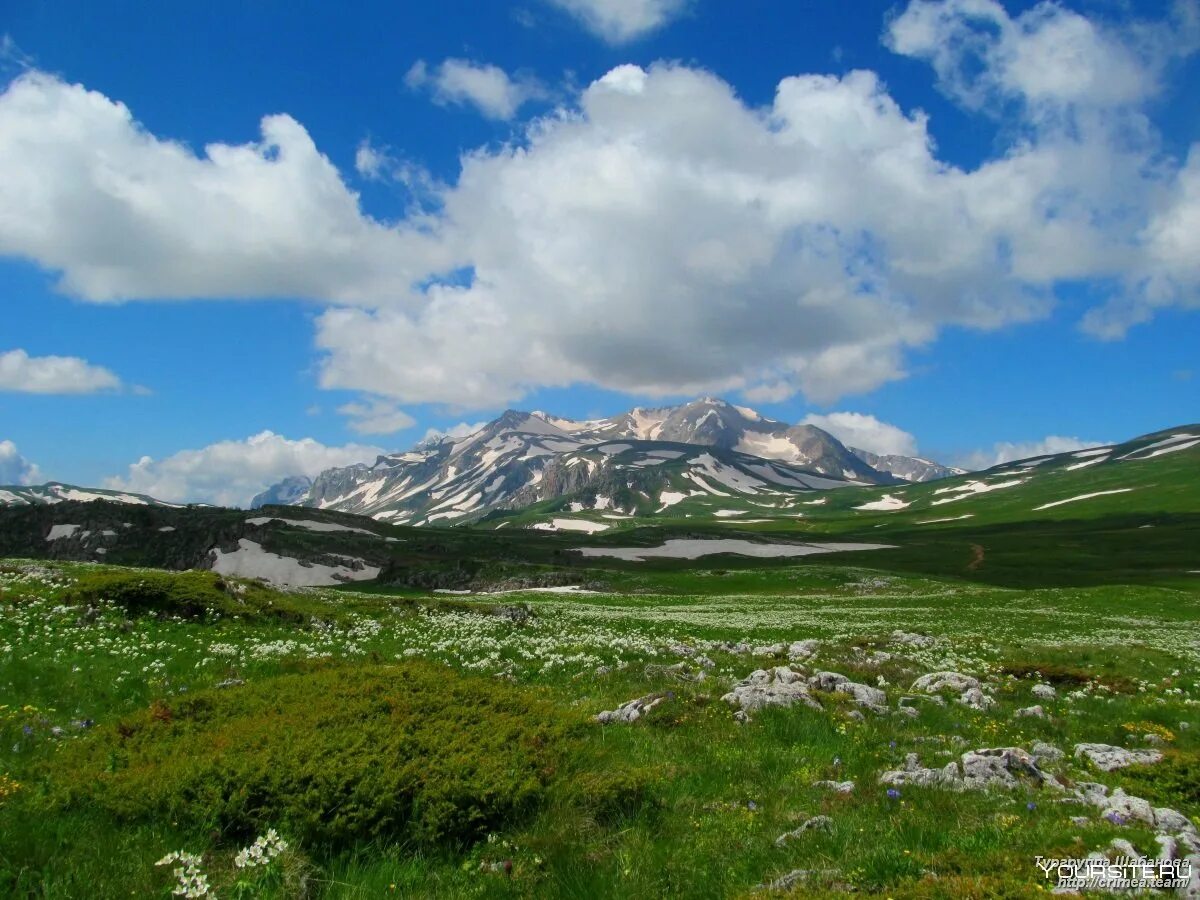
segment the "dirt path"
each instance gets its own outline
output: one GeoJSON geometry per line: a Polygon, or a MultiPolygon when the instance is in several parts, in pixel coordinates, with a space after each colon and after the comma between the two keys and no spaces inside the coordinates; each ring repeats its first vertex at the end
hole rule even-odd
{"type": "Polygon", "coordinates": [[[976,571],[984,561],[985,557],[985,550],[983,546],[978,544],[971,544],[972,553],[972,557],[966,567],[968,571],[976,571]]]}

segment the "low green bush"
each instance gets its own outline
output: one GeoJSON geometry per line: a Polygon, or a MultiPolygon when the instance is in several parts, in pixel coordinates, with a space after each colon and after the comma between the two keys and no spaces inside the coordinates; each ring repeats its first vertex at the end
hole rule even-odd
{"type": "Polygon", "coordinates": [[[536,692],[480,676],[462,676],[440,666],[414,661],[394,666],[333,667],[277,676],[243,686],[205,691],[163,702],[63,748],[46,774],[46,802],[57,808],[99,806],[123,821],[167,820],[244,839],[273,826],[313,847],[336,849],[361,841],[462,847],[535,811],[587,727],[581,716],[562,710],[536,692]]]}
{"type": "Polygon", "coordinates": [[[191,619],[201,619],[216,616],[240,616],[245,619],[277,620],[301,623],[310,616],[304,598],[281,593],[261,584],[250,581],[228,580],[211,571],[158,572],[143,570],[123,571],[105,571],[85,574],[62,595],[62,602],[67,605],[87,606],[107,601],[122,607],[131,616],[156,614],[175,615],[191,619]]]}

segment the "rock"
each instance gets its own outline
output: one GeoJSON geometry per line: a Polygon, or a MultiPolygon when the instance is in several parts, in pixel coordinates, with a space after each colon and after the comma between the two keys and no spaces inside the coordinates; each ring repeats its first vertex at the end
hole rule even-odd
{"type": "Polygon", "coordinates": [[[1130,859],[1142,859],[1141,855],[1130,842],[1122,838],[1113,838],[1108,848],[1119,856],[1123,856],[1130,859]]]}
{"type": "Polygon", "coordinates": [[[808,683],[810,687],[829,692],[835,690],[839,685],[849,682],[850,679],[846,676],[838,673],[830,672],[818,672],[808,678],[808,683]]]}
{"type": "Polygon", "coordinates": [[[790,660],[805,660],[815,655],[820,645],[820,641],[816,639],[808,639],[794,642],[787,649],[787,653],[790,660]]]}
{"type": "Polygon", "coordinates": [[[926,648],[931,646],[936,643],[936,639],[930,636],[916,633],[910,633],[900,630],[896,630],[891,633],[890,639],[892,643],[921,648],[926,648]]]}
{"type": "Polygon", "coordinates": [[[951,671],[942,671],[928,674],[920,677],[913,683],[911,690],[924,693],[935,693],[947,689],[952,690],[960,694],[972,688],[980,688],[980,682],[974,677],[951,671]]]}
{"type": "Polygon", "coordinates": [[[823,707],[811,696],[808,685],[801,674],[781,665],[769,670],[757,670],[734,686],[732,690],[720,699],[748,713],[769,706],[789,707],[797,703],[819,710],[823,707]]]}
{"type": "Polygon", "coordinates": [[[1152,827],[1155,823],[1155,816],[1153,808],[1149,802],[1141,798],[1126,794],[1121,788],[1117,788],[1111,793],[1102,809],[1102,816],[1118,824],[1127,824],[1134,821],[1142,822],[1152,827]]]}
{"type": "Polygon", "coordinates": [[[777,656],[783,654],[785,647],[784,643],[775,643],[775,644],[755,646],[750,653],[755,656],[777,656]]]}
{"type": "Polygon", "coordinates": [[[1200,853],[1200,837],[1193,832],[1181,832],[1175,836],[1182,848],[1188,853],[1200,853]]]}
{"type": "Polygon", "coordinates": [[[856,710],[852,710],[847,714],[847,718],[857,722],[865,721],[865,717],[862,712],[856,710]]]}
{"type": "Polygon", "coordinates": [[[1031,693],[1035,698],[1045,700],[1052,700],[1056,698],[1056,690],[1052,685],[1041,683],[1033,686],[1031,693]]]}
{"type": "Polygon", "coordinates": [[[710,669],[715,668],[716,663],[708,657],[703,655],[699,655],[694,658],[694,662],[699,666],[706,669],[710,669]]]}
{"type": "Polygon", "coordinates": [[[1177,889],[1176,896],[1190,900],[1195,900],[1200,897],[1200,853],[1194,853],[1187,856],[1185,860],[1190,865],[1190,876],[1187,883],[1184,887],[1177,889]]]}
{"type": "Polygon", "coordinates": [[[972,709],[983,710],[988,708],[995,703],[994,699],[988,696],[979,688],[968,688],[960,697],[958,702],[972,709]]]}
{"type": "Polygon", "coordinates": [[[851,681],[847,676],[832,672],[819,672],[808,678],[809,686],[819,690],[846,694],[852,697],[855,703],[881,713],[886,708],[887,698],[885,692],[875,687],[851,681]]]}
{"type": "Polygon", "coordinates": [[[908,753],[906,757],[906,763],[903,769],[886,771],[881,774],[879,781],[881,785],[899,786],[904,785],[943,787],[953,789],[961,789],[963,785],[961,776],[957,764],[952,762],[940,769],[923,768],[919,765],[917,753],[908,753]]]}
{"type": "Polygon", "coordinates": [[[1131,750],[1110,745],[1093,743],[1084,743],[1075,745],[1074,755],[1077,759],[1082,756],[1103,771],[1109,772],[1132,765],[1145,765],[1160,762],[1164,755],[1158,750],[1131,750]]]}
{"type": "Polygon", "coordinates": [[[826,789],[839,794],[848,794],[853,792],[855,785],[855,781],[844,781],[840,782],[831,780],[821,780],[813,783],[813,787],[826,789]]]}
{"type": "Polygon", "coordinates": [[[1165,741],[1160,735],[1149,733],[1143,736],[1144,742],[1151,745],[1160,747],[1165,745],[1165,741]]]}
{"type": "Polygon", "coordinates": [[[629,724],[636,721],[666,699],[666,695],[652,694],[626,702],[614,710],[603,711],[595,716],[595,720],[601,724],[629,724]]]}
{"type": "Polygon", "coordinates": [[[1153,813],[1155,829],[1161,833],[1180,834],[1184,833],[1195,835],[1197,831],[1195,826],[1187,816],[1171,808],[1154,808],[1153,813]]]}
{"type": "Polygon", "coordinates": [[[1062,750],[1052,745],[1041,741],[1036,741],[1031,748],[1031,755],[1040,762],[1043,761],[1057,761],[1062,759],[1065,755],[1062,750]]]}
{"type": "Polygon", "coordinates": [[[1087,816],[1074,816],[1069,818],[1073,825],[1082,826],[1090,825],[1091,821],[1087,816]]]}
{"type": "Polygon", "coordinates": [[[1168,835],[1160,834],[1154,838],[1159,847],[1158,859],[1164,861],[1170,861],[1178,858],[1179,850],[1176,839],[1168,835]]]}
{"type": "Polygon", "coordinates": [[[707,676],[703,669],[693,672],[690,664],[686,662],[680,662],[672,665],[649,664],[645,666],[644,673],[649,677],[659,677],[666,676],[689,682],[700,682],[705,680],[707,676]]]}
{"type": "Polygon", "coordinates": [[[1007,747],[969,751],[960,757],[965,786],[969,789],[984,789],[995,786],[1010,788],[1018,786],[1017,776],[1029,777],[1036,785],[1062,790],[1062,786],[1054,776],[1041,770],[1035,758],[1029,753],[1018,747],[1007,747]]]}
{"type": "Polygon", "coordinates": [[[1023,717],[1046,718],[1045,711],[1041,705],[1034,706],[1018,709],[1015,714],[1018,717],[1023,717]]]}
{"type": "Polygon", "coordinates": [[[244,685],[245,681],[242,679],[232,677],[219,682],[215,686],[218,688],[226,688],[244,685]]]}
{"type": "Polygon", "coordinates": [[[758,887],[773,891],[787,891],[791,890],[801,883],[814,879],[825,879],[835,877],[841,873],[837,870],[796,869],[774,880],[758,887]]]}
{"type": "Polygon", "coordinates": [[[897,709],[898,714],[911,718],[919,718],[920,712],[917,708],[909,706],[902,706],[897,709]]]}
{"type": "Polygon", "coordinates": [[[887,705],[887,697],[885,692],[878,688],[855,682],[847,681],[837,685],[836,692],[850,695],[856,704],[876,712],[885,712],[887,705]]]}
{"type": "Polygon", "coordinates": [[[784,847],[789,841],[801,837],[805,832],[819,830],[828,832],[833,830],[833,821],[829,816],[819,815],[807,820],[795,829],[779,836],[775,842],[775,847],[784,847]]]}

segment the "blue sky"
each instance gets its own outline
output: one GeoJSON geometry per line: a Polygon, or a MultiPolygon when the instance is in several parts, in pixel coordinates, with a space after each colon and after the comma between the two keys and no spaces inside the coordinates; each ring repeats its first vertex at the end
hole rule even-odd
{"type": "Polygon", "coordinates": [[[955,461],[983,461],[1057,440],[1107,441],[1200,419],[1200,149],[1200,12],[1194,2],[1005,3],[959,0],[843,4],[825,0],[732,4],[706,0],[504,0],[431,4],[222,3],[158,5],[75,3],[8,4],[0,20],[0,288],[8,310],[0,346],[0,479],[107,483],[178,499],[238,499],[272,480],[409,446],[431,430],[484,421],[510,405],[583,418],[716,393],[781,419],[837,426],[857,412],[858,442],[955,461]]]}

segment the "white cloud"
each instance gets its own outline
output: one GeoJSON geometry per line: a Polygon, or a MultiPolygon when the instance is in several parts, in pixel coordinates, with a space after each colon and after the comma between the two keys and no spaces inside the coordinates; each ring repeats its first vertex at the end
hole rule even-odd
{"type": "Polygon", "coordinates": [[[38,466],[21,456],[15,444],[9,440],[0,440],[0,485],[29,485],[38,483],[42,477],[38,466]]]}
{"type": "MultiPolygon", "coordinates": [[[[1013,17],[992,0],[914,1],[890,24],[889,39],[896,50],[930,61],[957,101],[1005,117],[996,153],[975,168],[958,168],[938,156],[924,113],[902,109],[873,72],[785,77],[766,107],[750,107],[718,76],[680,64],[618,67],[584,89],[573,104],[532,121],[510,142],[468,152],[452,185],[406,175],[390,149],[364,143],[355,162],[362,177],[409,179],[425,197],[398,225],[372,221],[300,125],[284,115],[264,118],[262,143],[210,146],[203,156],[142,131],[122,105],[45,75],[23,75],[0,98],[0,249],[63,271],[63,287],[87,299],[286,296],[328,301],[316,320],[321,384],[403,404],[435,402],[467,409],[495,408],[538,388],[582,384],[646,395],[742,392],[749,400],[782,399],[799,392],[823,404],[906,376],[906,355],[950,327],[990,329],[1047,315],[1059,284],[1111,285],[1113,297],[1084,320],[1091,332],[1113,337],[1162,308],[1195,305],[1200,297],[1196,220],[1200,213],[1200,149],[1188,165],[1167,155],[1146,114],[1167,71],[1161,61],[1192,46],[1186,13],[1172,25],[1135,23],[1118,33],[1050,3],[1013,17]]],[[[501,114],[511,106],[502,89],[488,101],[501,114]]],[[[445,65],[419,75],[435,90],[445,65]]]]}
{"type": "Polygon", "coordinates": [[[609,43],[618,44],[642,37],[658,29],[685,12],[690,4],[690,0],[548,0],[554,5],[568,12],[577,19],[589,30],[609,43]]]}
{"type": "Polygon", "coordinates": [[[956,464],[969,470],[980,470],[1013,461],[1104,446],[1111,442],[1085,440],[1075,437],[1050,435],[1038,441],[1026,442],[997,442],[991,449],[974,451],[959,458],[956,464]]]}
{"type": "Polygon", "coordinates": [[[363,401],[348,403],[339,407],[337,411],[350,418],[349,428],[359,434],[391,434],[411,427],[416,422],[411,416],[391,402],[380,398],[369,398],[363,401]]]}
{"type": "Polygon", "coordinates": [[[488,424],[485,420],[477,423],[461,422],[444,429],[428,428],[421,440],[426,441],[448,437],[457,439],[471,435],[480,430],[488,424]]]}
{"type": "Polygon", "coordinates": [[[808,414],[802,423],[816,426],[830,433],[845,445],[881,455],[893,455],[916,456],[918,443],[912,434],[870,415],[851,412],[834,412],[827,414],[808,414]]]}
{"type": "Polygon", "coordinates": [[[447,261],[432,238],[413,223],[390,228],[365,216],[333,165],[318,151],[305,129],[287,114],[263,117],[261,142],[239,145],[209,144],[199,156],[183,144],[147,134],[124,105],[45,73],[30,72],[14,80],[0,97],[0,254],[24,257],[61,274],[62,291],[92,301],[226,297],[296,297],[345,302],[406,294],[413,281],[447,261]]]}
{"type": "Polygon", "coordinates": [[[76,357],[51,356],[31,357],[22,348],[0,353],[0,391],[46,394],[85,394],[121,388],[121,380],[109,370],[76,357]]]}
{"type": "Polygon", "coordinates": [[[511,120],[525,102],[544,96],[545,92],[536,81],[526,78],[515,80],[499,67],[463,59],[449,58],[431,69],[422,59],[415,63],[405,76],[405,83],[414,90],[431,90],[434,101],[442,105],[472,105],[488,118],[500,120],[511,120]]]}
{"type": "Polygon", "coordinates": [[[246,439],[221,441],[196,450],[182,450],[159,461],[147,456],[130,465],[126,474],[105,479],[104,487],[147,494],[158,499],[175,502],[206,502],[224,506],[244,506],[257,493],[285,477],[301,475],[312,477],[327,468],[369,461],[384,451],[378,447],[363,445],[326,446],[311,438],[291,440],[267,430],[246,439]]]}

